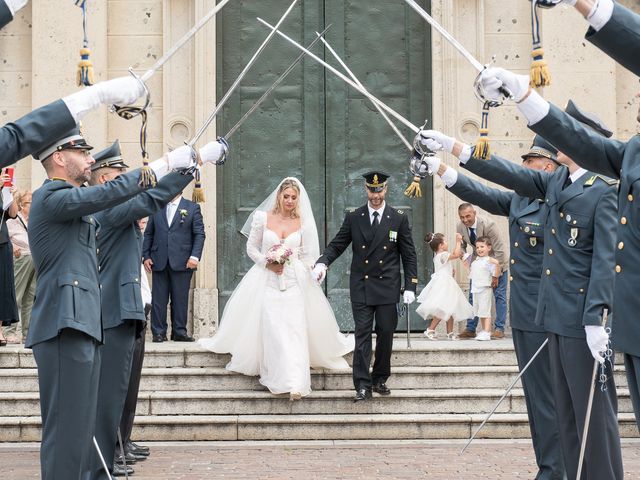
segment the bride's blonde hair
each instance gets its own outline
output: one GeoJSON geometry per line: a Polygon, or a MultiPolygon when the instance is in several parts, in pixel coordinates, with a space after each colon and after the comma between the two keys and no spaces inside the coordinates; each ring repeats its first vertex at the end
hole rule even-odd
{"type": "Polygon", "coordinates": [[[283,198],[283,193],[287,188],[291,188],[295,190],[298,196],[297,200],[296,205],[291,214],[292,218],[300,218],[299,204],[300,188],[297,182],[293,179],[285,179],[281,184],[278,190],[276,197],[276,203],[272,211],[273,214],[278,214],[284,211],[283,198]]]}

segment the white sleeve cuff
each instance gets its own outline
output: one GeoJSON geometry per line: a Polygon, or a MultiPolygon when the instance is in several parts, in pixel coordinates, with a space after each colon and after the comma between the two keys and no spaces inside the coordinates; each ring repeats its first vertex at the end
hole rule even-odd
{"type": "Polygon", "coordinates": [[[5,2],[11,12],[12,16],[15,16],[16,12],[25,7],[28,2],[28,0],[5,0],[5,2]]]}
{"type": "Polygon", "coordinates": [[[190,256],[189,258],[192,260],[194,260],[199,263],[199,258],[195,256],[190,256]]]}
{"type": "Polygon", "coordinates": [[[447,166],[446,170],[445,171],[441,176],[442,181],[444,182],[447,188],[451,188],[456,183],[458,178],[458,174],[457,170],[447,166]]]}
{"type": "MultiPolygon", "coordinates": [[[[459,160],[462,164],[466,164],[469,159],[470,159],[472,151],[471,146],[467,144],[464,144],[461,152],[459,156],[459,160]]],[[[457,175],[456,173],[456,177],[457,179],[457,175]]]]}
{"type": "Polygon", "coordinates": [[[154,172],[157,180],[159,180],[167,174],[169,173],[169,168],[168,163],[165,158],[161,158],[154,161],[149,164],[149,166],[154,172]]]}
{"type": "Polygon", "coordinates": [[[90,111],[98,107],[101,103],[98,95],[96,91],[93,87],[88,87],[67,96],[62,99],[75,121],[78,122],[90,111]]]}
{"type": "Polygon", "coordinates": [[[612,0],[598,0],[592,10],[586,18],[590,25],[598,32],[611,18],[613,13],[614,5],[612,0]]]}
{"type": "Polygon", "coordinates": [[[528,119],[528,125],[532,125],[537,123],[545,117],[549,112],[550,107],[549,103],[534,90],[532,90],[527,98],[517,104],[518,110],[528,119]]]}

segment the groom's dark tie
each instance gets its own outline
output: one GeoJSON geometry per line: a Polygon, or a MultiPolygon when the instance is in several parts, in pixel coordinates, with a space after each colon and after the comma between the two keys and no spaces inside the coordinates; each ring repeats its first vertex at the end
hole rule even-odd
{"type": "Polygon", "coordinates": [[[373,214],[374,219],[373,220],[372,225],[375,231],[379,225],[379,217],[378,219],[379,213],[376,211],[374,211],[373,214]]]}

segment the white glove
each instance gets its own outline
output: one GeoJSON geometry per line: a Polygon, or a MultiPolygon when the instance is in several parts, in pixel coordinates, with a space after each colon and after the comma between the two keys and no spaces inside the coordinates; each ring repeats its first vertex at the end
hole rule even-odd
{"type": "Polygon", "coordinates": [[[608,349],[609,336],[604,327],[595,325],[586,325],[585,330],[587,343],[592,355],[601,365],[604,361],[603,353],[608,349]]]}
{"type": "Polygon", "coordinates": [[[188,168],[194,165],[195,162],[194,153],[191,147],[187,145],[183,145],[168,153],[167,156],[168,165],[169,169],[177,169],[188,168]]]}
{"type": "Polygon", "coordinates": [[[144,93],[143,87],[137,80],[129,76],[98,83],[67,96],[62,99],[77,123],[88,112],[97,108],[102,104],[120,104],[127,105],[133,103],[138,97],[144,93]]]}
{"type": "Polygon", "coordinates": [[[326,264],[318,263],[313,267],[312,272],[312,276],[314,280],[321,284],[324,279],[326,275],[327,268],[326,264]]]}
{"type": "Polygon", "coordinates": [[[562,3],[569,6],[575,6],[577,2],[577,0],[561,0],[558,2],[555,3],[562,3]]]}
{"type": "Polygon", "coordinates": [[[480,81],[486,95],[489,100],[498,101],[502,98],[502,94],[499,89],[503,86],[511,92],[513,100],[517,103],[521,101],[528,92],[530,79],[529,75],[518,75],[502,68],[492,67],[483,71],[480,77],[480,81]]]}
{"type": "Polygon", "coordinates": [[[455,138],[447,136],[436,130],[421,130],[418,135],[420,136],[420,143],[426,146],[430,150],[435,152],[440,151],[444,151],[451,153],[455,144],[455,138]]]}
{"type": "Polygon", "coordinates": [[[414,292],[406,289],[403,295],[403,302],[408,305],[412,304],[415,300],[415,294],[414,292]]]}
{"type": "Polygon", "coordinates": [[[228,148],[227,144],[220,140],[216,140],[208,143],[199,150],[200,156],[203,163],[208,163],[219,164],[221,159],[224,155],[228,153],[228,148]]]}
{"type": "Polygon", "coordinates": [[[16,12],[25,7],[28,2],[28,0],[5,0],[5,2],[11,12],[12,16],[15,16],[16,12]]]}
{"type": "Polygon", "coordinates": [[[430,175],[436,175],[441,165],[441,161],[438,157],[434,156],[425,156],[424,159],[425,162],[428,166],[430,175]]]}

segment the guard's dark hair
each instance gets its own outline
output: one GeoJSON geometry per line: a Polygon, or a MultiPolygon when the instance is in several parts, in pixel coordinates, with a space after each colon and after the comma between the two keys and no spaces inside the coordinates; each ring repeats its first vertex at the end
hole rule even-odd
{"type": "Polygon", "coordinates": [[[434,251],[432,252],[437,252],[439,247],[445,240],[443,233],[429,233],[425,236],[424,240],[430,247],[434,251]]]}

